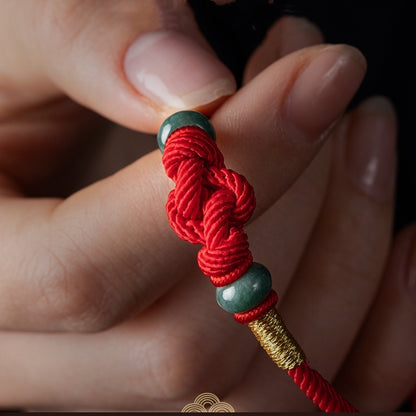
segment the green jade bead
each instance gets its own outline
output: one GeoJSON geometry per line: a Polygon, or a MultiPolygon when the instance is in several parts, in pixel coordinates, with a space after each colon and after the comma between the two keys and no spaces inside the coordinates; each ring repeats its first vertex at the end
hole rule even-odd
{"type": "Polygon", "coordinates": [[[195,126],[200,128],[204,130],[215,142],[216,136],[215,131],[211,123],[205,116],[198,112],[194,111],[181,111],[173,114],[166,119],[162,124],[157,135],[157,142],[160,149],[162,153],[163,153],[166,142],[168,138],[173,132],[182,127],[189,126],[195,126]]]}
{"type": "Polygon", "coordinates": [[[237,313],[244,312],[260,304],[268,295],[272,287],[272,281],[270,273],[266,267],[258,263],[253,262],[252,266],[238,279],[230,284],[222,287],[217,287],[216,292],[217,303],[226,311],[232,313],[237,313]]]}

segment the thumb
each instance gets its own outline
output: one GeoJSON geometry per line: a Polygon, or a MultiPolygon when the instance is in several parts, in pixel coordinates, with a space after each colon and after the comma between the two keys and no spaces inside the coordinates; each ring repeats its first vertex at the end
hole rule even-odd
{"type": "MultiPolygon", "coordinates": [[[[161,29],[141,35],[130,46],[125,56],[124,63],[124,69],[128,80],[136,90],[159,107],[164,117],[174,111],[193,108],[205,113],[211,113],[225,97],[235,92],[236,86],[234,79],[231,73],[217,58],[201,35],[191,12],[185,1],[179,0],[156,0],[161,29]]],[[[156,128],[161,124],[159,119],[156,128]]]]}
{"type": "Polygon", "coordinates": [[[124,68],[128,79],[136,90],[156,105],[165,116],[173,111],[192,108],[209,113],[216,107],[217,101],[235,92],[235,83],[229,71],[209,52],[192,39],[177,31],[167,30],[158,30],[141,36],[128,50],[124,63],[124,68]]]}
{"type": "Polygon", "coordinates": [[[111,120],[131,128],[154,133],[163,118],[174,111],[191,108],[206,112],[212,111],[221,100],[235,91],[235,84],[232,74],[218,59],[200,34],[191,11],[184,1],[161,1],[151,0],[131,1],[123,0],[100,2],[94,0],[57,2],[49,0],[41,3],[32,0],[27,2],[3,2],[0,6],[0,26],[5,36],[1,36],[0,49],[10,51],[0,66],[0,76],[8,81],[9,96],[19,97],[17,108],[22,108],[29,99],[31,105],[62,93],[111,120]]]}

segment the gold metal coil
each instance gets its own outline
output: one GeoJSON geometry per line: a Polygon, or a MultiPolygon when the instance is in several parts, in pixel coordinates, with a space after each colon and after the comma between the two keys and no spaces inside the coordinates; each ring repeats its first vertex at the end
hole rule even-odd
{"type": "Polygon", "coordinates": [[[248,325],[258,340],[261,345],[276,364],[281,368],[285,370],[291,369],[302,363],[306,358],[304,353],[298,344],[288,330],[280,316],[275,309],[271,309],[265,316],[248,324],[248,325]]]}

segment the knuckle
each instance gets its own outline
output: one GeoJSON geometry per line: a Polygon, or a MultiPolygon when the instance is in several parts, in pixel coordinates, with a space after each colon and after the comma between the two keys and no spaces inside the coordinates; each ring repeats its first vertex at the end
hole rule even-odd
{"type": "Polygon", "coordinates": [[[57,329],[79,332],[97,332],[111,327],[118,319],[120,310],[115,291],[109,289],[106,284],[107,280],[96,271],[91,272],[91,268],[74,261],[67,261],[54,254],[52,250],[48,250],[48,255],[41,255],[43,265],[38,267],[33,272],[42,274],[33,280],[38,282],[38,297],[37,308],[40,316],[48,316],[48,322],[54,322],[57,329]]]}
{"type": "Polygon", "coordinates": [[[112,308],[107,306],[103,300],[103,294],[101,288],[95,288],[92,290],[91,285],[82,285],[82,286],[63,291],[63,295],[59,302],[59,306],[62,316],[60,324],[65,330],[80,332],[98,332],[109,328],[115,323],[116,319],[114,312],[112,312],[112,308]]]}
{"type": "Polygon", "coordinates": [[[161,402],[168,403],[185,403],[203,392],[210,391],[223,396],[238,383],[244,372],[245,365],[235,366],[235,362],[244,363],[250,360],[257,349],[243,349],[235,354],[235,338],[222,336],[214,336],[214,332],[204,330],[187,325],[175,325],[170,321],[169,328],[162,331],[160,324],[156,335],[147,334],[152,339],[144,349],[139,347],[136,353],[131,357],[136,364],[130,366],[131,376],[137,386],[136,390],[143,394],[150,395],[161,402]],[[137,378],[137,374],[146,374],[147,381],[146,386],[147,391],[143,391],[142,376],[137,378]],[[232,358],[227,352],[232,352],[232,358]],[[145,350],[145,357],[142,356],[145,350]]]}
{"type": "Polygon", "coordinates": [[[64,2],[57,2],[51,1],[43,2],[43,7],[38,7],[39,19],[36,20],[40,23],[37,28],[41,35],[41,38],[48,39],[52,42],[57,42],[69,44],[81,33],[87,17],[85,15],[85,8],[82,1],[78,0],[71,0],[64,2]]]}
{"type": "Polygon", "coordinates": [[[172,401],[188,398],[197,394],[201,393],[201,389],[207,388],[207,377],[212,369],[212,363],[215,359],[204,347],[204,341],[199,338],[190,339],[185,336],[170,337],[164,342],[160,343],[156,351],[152,351],[153,358],[151,362],[151,367],[149,373],[153,375],[152,382],[154,389],[160,395],[159,399],[163,400],[172,401]]]}

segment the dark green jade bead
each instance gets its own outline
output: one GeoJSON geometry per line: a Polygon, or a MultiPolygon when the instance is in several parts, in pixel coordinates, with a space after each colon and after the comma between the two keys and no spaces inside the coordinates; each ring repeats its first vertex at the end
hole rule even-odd
{"type": "Polygon", "coordinates": [[[215,131],[211,123],[205,116],[198,112],[194,111],[180,111],[169,116],[162,124],[157,135],[157,142],[160,149],[162,153],[163,153],[166,142],[169,136],[176,130],[182,127],[189,126],[196,126],[204,130],[215,142],[216,136],[215,131]]]}
{"type": "Polygon", "coordinates": [[[217,287],[216,292],[217,303],[225,310],[231,313],[237,313],[244,312],[258,305],[266,298],[270,291],[272,286],[272,282],[270,273],[267,268],[260,264],[253,262],[252,266],[238,279],[230,284],[222,287],[217,287]]]}

